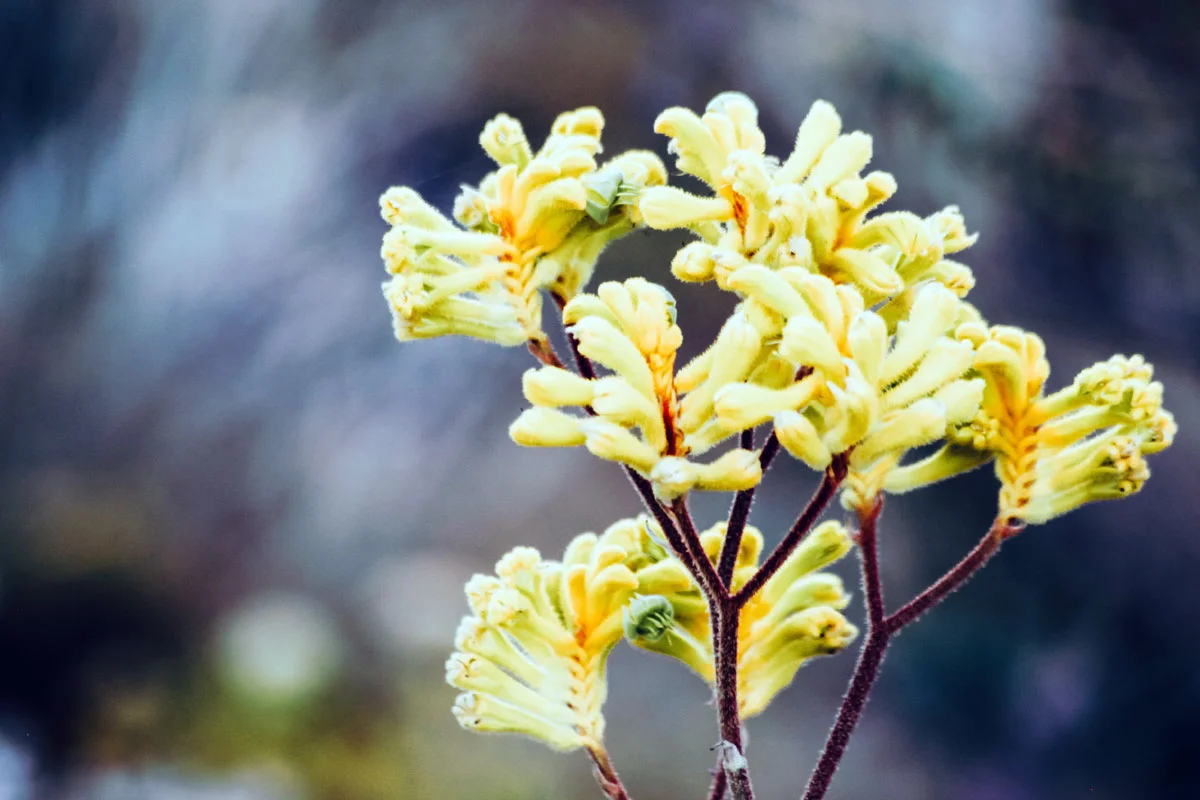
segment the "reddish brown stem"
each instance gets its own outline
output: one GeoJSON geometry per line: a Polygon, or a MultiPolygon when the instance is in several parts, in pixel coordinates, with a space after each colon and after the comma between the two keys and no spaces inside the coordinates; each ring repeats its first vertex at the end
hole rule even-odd
{"type": "Polygon", "coordinates": [[[601,789],[610,800],[630,800],[629,796],[609,758],[607,752],[601,748],[589,748],[588,753],[593,763],[593,774],[601,789]]]}
{"type": "Polygon", "coordinates": [[[880,668],[889,640],[890,632],[886,623],[878,564],[876,531],[878,517],[882,507],[881,501],[877,500],[871,508],[860,512],[860,528],[858,538],[863,585],[868,607],[868,635],[860,655],[853,677],[823,751],[808,784],[803,800],[817,800],[824,797],[858,720],[866,704],[880,668]]]}
{"type": "MultiPolygon", "coordinates": [[[[736,493],[730,513],[724,540],[718,563],[718,574],[726,587],[732,590],[732,578],[745,528],[748,521],[756,486],[736,493]]],[[[781,446],[773,430],[768,437],[759,455],[761,471],[766,472],[781,446]]],[[[744,431],[740,444],[743,449],[753,449],[753,431],[744,431]]]]}
{"type": "Polygon", "coordinates": [[[727,599],[730,595],[717,573],[715,568],[704,549],[700,537],[690,513],[685,495],[672,502],[671,510],[678,523],[684,541],[689,547],[696,564],[696,577],[711,602],[727,599]]]}
{"type": "Polygon", "coordinates": [[[726,774],[729,790],[735,800],[753,800],[754,796],[744,749],[738,697],[738,635],[740,608],[731,596],[727,595],[709,604],[714,610],[712,617],[716,687],[715,692],[721,738],[719,763],[726,774]]]}
{"type": "Polygon", "coordinates": [[[836,457],[826,470],[821,483],[806,507],[785,536],[746,584],[734,597],[740,608],[751,599],[779,569],[807,534],[836,492],[845,477],[847,469],[847,458],[845,454],[836,457]]]}
{"type": "Polygon", "coordinates": [[[527,341],[527,347],[530,353],[539,361],[545,365],[554,367],[563,368],[563,363],[555,351],[548,339],[542,338],[532,338],[527,341]]]}
{"type": "Polygon", "coordinates": [[[724,770],[722,761],[718,760],[717,766],[713,773],[713,779],[710,785],[708,796],[708,800],[725,800],[728,783],[726,772],[724,770]]]}
{"type": "Polygon", "coordinates": [[[917,619],[928,610],[939,603],[973,576],[999,549],[1005,539],[1013,535],[1019,528],[1004,520],[998,519],[976,546],[960,562],[928,588],[888,617],[885,621],[890,632],[894,633],[917,619]]]}
{"type": "MultiPolygon", "coordinates": [[[[632,468],[625,466],[624,471],[634,486],[648,511],[653,515],[675,555],[697,581],[701,582],[701,569],[694,556],[691,548],[685,539],[675,521],[654,495],[651,483],[632,468]]],[[[706,556],[703,561],[708,562],[706,556]]]]}
{"type": "Polygon", "coordinates": [[[942,601],[976,574],[997,551],[1005,540],[1021,528],[1008,520],[998,519],[972,551],[930,587],[888,617],[885,612],[878,567],[876,525],[880,506],[877,502],[872,509],[860,515],[861,527],[859,538],[864,587],[868,605],[869,631],[848,690],[820,758],[810,778],[803,800],[823,800],[879,672],[885,652],[893,635],[942,601]]]}

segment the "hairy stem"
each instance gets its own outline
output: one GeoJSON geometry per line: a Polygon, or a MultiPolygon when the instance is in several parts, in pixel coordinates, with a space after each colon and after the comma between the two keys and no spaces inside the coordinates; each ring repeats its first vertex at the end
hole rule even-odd
{"type": "Polygon", "coordinates": [[[691,575],[699,581],[699,568],[690,548],[680,532],[674,520],[654,495],[652,485],[633,468],[625,466],[624,471],[641,498],[645,507],[655,518],[674,554],[688,570],[691,575]]]}
{"type": "Polygon", "coordinates": [[[971,552],[933,584],[890,616],[886,616],[878,567],[876,526],[880,507],[878,500],[872,508],[861,512],[859,541],[864,587],[867,599],[869,631],[848,690],[819,760],[810,778],[803,800],[820,800],[824,798],[879,673],[885,652],[893,635],[942,601],[976,574],[998,550],[1004,541],[1020,530],[1020,525],[1002,518],[998,519],[971,552]]]}
{"type": "Polygon", "coordinates": [[[837,455],[827,469],[821,483],[807,505],[783,539],[770,554],[746,584],[734,597],[740,608],[751,599],[779,569],[807,534],[834,495],[844,479],[847,471],[847,454],[837,455]]]}
{"type": "MultiPolygon", "coordinates": [[[[726,532],[718,563],[718,574],[726,587],[732,590],[732,578],[745,528],[747,524],[756,486],[736,493],[729,517],[726,532]]],[[[780,444],[773,430],[768,437],[759,455],[760,466],[764,475],[780,448],[780,444]]],[[[744,449],[753,449],[753,430],[743,432],[740,445],[744,449]]]]}
{"type": "Polygon", "coordinates": [[[999,549],[1004,540],[1016,533],[1020,529],[1004,519],[998,519],[972,551],[967,554],[960,562],[928,588],[888,617],[886,621],[889,630],[894,633],[914,621],[929,609],[938,604],[975,574],[999,549]]]}
{"type": "Polygon", "coordinates": [[[728,784],[728,779],[721,759],[718,759],[717,765],[713,772],[713,776],[708,795],[708,800],[725,800],[728,784]]]}
{"type": "Polygon", "coordinates": [[[731,597],[727,595],[713,604],[712,627],[714,647],[716,682],[715,691],[721,739],[720,748],[720,764],[726,775],[730,792],[735,800],[753,800],[753,792],[744,751],[738,696],[738,633],[740,609],[731,597]]]}
{"type": "Polygon", "coordinates": [[[881,501],[877,500],[871,507],[860,512],[860,528],[858,537],[863,584],[868,606],[868,636],[862,650],[851,682],[823,751],[810,779],[803,800],[818,800],[824,797],[845,750],[855,726],[865,706],[880,669],[890,636],[890,631],[886,623],[878,564],[876,531],[878,517],[882,507],[881,501]]]}
{"type": "Polygon", "coordinates": [[[730,594],[720,579],[715,568],[704,549],[700,537],[690,513],[685,495],[672,502],[671,510],[679,524],[679,528],[685,542],[691,549],[692,556],[696,562],[696,578],[711,603],[729,598],[730,594]]]}
{"type": "Polygon", "coordinates": [[[529,351],[537,360],[546,365],[561,368],[564,366],[560,358],[554,350],[552,345],[547,338],[532,338],[527,341],[527,347],[529,351]]]}
{"type": "Polygon", "coordinates": [[[588,748],[588,753],[593,763],[593,773],[596,780],[607,797],[611,800],[631,800],[618,775],[606,751],[602,747],[588,748]]]}

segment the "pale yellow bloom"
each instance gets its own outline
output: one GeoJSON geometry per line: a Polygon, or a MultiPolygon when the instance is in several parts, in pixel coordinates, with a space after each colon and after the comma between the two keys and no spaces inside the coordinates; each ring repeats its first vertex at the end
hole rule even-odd
{"type": "Polygon", "coordinates": [[[884,484],[889,491],[906,491],[969,469],[996,457],[996,473],[1001,483],[1000,514],[1018,522],[1041,523],[1091,501],[1120,498],[1138,491],[1150,474],[1143,457],[1171,445],[1176,427],[1172,415],[1162,407],[1162,384],[1152,380],[1152,368],[1139,356],[1117,356],[1081,371],[1072,384],[1050,395],[1043,394],[1049,368],[1041,338],[1017,328],[969,323],[958,328],[957,337],[974,345],[973,369],[986,384],[979,414],[959,425],[948,445],[928,458],[893,471],[884,484]]]}
{"type": "Polygon", "coordinates": [[[604,120],[596,108],[583,108],[559,116],[542,148],[534,154],[518,121],[502,114],[488,123],[480,137],[481,146],[499,166],[476,187],[466,187],[453,206],[460,228],[429,206],[410,188],[390,188],[381,199],[382,215],[392,228],[385,237],[382,254],[392,278],[383,288],[393,312],[396,335],[402,340],[460,334],[508,345],[543,339],[540,291],[547,288],[568,299],[586,283],[604,246],[642,222],[635,204],[643,188],[664,183],[667,175],[660,161],[650,152],[630,151],[599,167],[596,162],[604,120]]]}
{"type": "Polygon", "coordinates": [[[670,500],[693,489],[731,491],[750,488],[762,478],[757,454],[735,448],[707,464],[689,460],[689,454],[707,449],[702,437],[714,431],[712,396],[723,383],[747,377],[761,353],[761,338],[754,327],[737,315],[726,325],[715,346],[715,365],[682,401],[675,371],[675,356],[683,338],[676,322],[674,300],[662,287],[636,277],[623,283],[603,282],[594,294],[580,294],[564,307],[564,321],[578,342],[581,353],[612,373],[589,380],[550,366],[528,371],[523,382],[526,398],[533,406],[516,419],[510,431],[515,442],[535,446],[566,446],[582,444],[596,456],[628,465],[648,477],[659,497],[670,500]],[[595,416],[573,416],[556,409],[569,406],[589,407],[595,416]]]}
{"type": "Polygon", "coordinates": [[[850,452],[846,504],[863,507],[878,493],[889,470],[895,466],[905,451],[944,438],[948,429],[974,418],[985,388],[982,380],[964,377],[972,367],[973,345],[951,335],[960,316],[961,301],[949,288],[930,280],[915,289],[904,319],[897,324],[894,336],[881,316],[864,308],[862,294],[853,286],[836,284],[827,277],[791,268],[774,271],[752,265],[736,273],[730,284],[783,320],[773,351],[766,357],[762,348],[743,348],[765,368],[747,379],[722,382],[711,403],[717,421],[727,434],[772,421],[783,448],[815,469],[824,469],[835,455],[850,452]],[[785,362],[785,369],[766,368],[773,360],[785,362]]]}
{"type": "Polygon", "coordinates": [[[462,691],[452,709],[461,726],[477,731],[521,733],[541,740],[556,749],[600,749],[605,726],[601,710],[606,694],[605,663],[612,648],[622,637],[622,610],[639,584],[626,562],[636,556],[637,535],[616,527],[603,535],[585,534],[573,539],[561,562],[545,561],[533,548],[516,548],[497,563],[495,576],[476,575],[466,586],[473,614],[463,619],[455,642],[457,650],[447,663],[447,681],[462,691]]]}
{"type": "Polygon", "coordinates": [[[729,279],[741,269],[754,263],[773,269],[796,267],[823,274],[839,283],[851,283],[864,293],[869,304],[899,294],[927,277],[942,281],[963,294],[974,284],[969,271],[960,264],[944,262],[943,256],[967,248],[976,238],[968,234],[955,206],[924,219],[907,212],[891,212],[872,217],[867,215],[896,192],[895,178],[885,172],[861,173],[872,157],[872,138],[863,132],[842,133],[841,119],[829,103],[816,101],[800,126],[792,152],[782,164],[765,154],[765,139],[757,124],[757,108],[744,94],[728,92],[715,97],[701,117],[685,108],[671,108],[660,114],[654,129],[670,137],[669,151],[677,156],[677,168],[704,181],[713,191],[712,196],[695,196],[673,187],[651,188],[642,193],[640,206],[648,226],[661,229],[689,227],[704,239],[683,249],[671,268],[681,280],[702,281],[714,278],[724,288],[733,288],[729,279]]]}

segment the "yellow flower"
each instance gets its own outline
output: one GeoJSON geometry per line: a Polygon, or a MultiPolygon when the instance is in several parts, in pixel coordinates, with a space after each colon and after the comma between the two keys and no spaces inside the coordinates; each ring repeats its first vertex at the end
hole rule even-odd
{"type": "Polygon", "coordinates": [[[850,452],[845,503],[858,508],[868,504],[905,451],[945,437],[948,428],[970,421],[978,410],[984,387],[982,380],[964,378],[972,364],[973,344],[949,336],[961,314],[961,302],[950,289],[935,281],[924,282],[914,292],[905,317],[892,335],[880,314],[865,309],[862,296],[854,286],[834,284],[829,278],[788,267],[774,272],[753,264],[733,276],[730,285],[783,320],[773,352],[763,364],[782,360],[783,368],[765,369],[748,380],[726,383],[714,394],[713,405],[717,421],[728,434],[772,421],[783,448],[815,469],[824,469],[836,454],[850,452]]]}
{"type": "Polygon", "coordinates": [[[974,418],[958,427],[947,446],[925,459],[891,472],[884,485],[891,492],[907,491],[974,467],[996,457],[996,474],[1001,483],[1000,514],[1016,522],[1043,523],[1088,502],[1123,497],[1138,491],[1150,475],[1143,456],[1162,450],[1172,443],[1176,427],[1172,415],[1162,407],[1162,384],[1152,380],[1152,368],[1139,356],[1117,356],[1081,371],[1070,386],[1046,396],[1043,389],[1050,370],[1042,341],[1035,335],[1013,327],[968,323],[959,327],[957,337],[974,345],[973,369],[985,382],[982,407],[974,418]]]}
{"type": "Polygon", "coordinates": [[[656,121],[655,130],[670,137],[669,151],[678,157],[676,167],[706,183],[713,191],[712,197],[695,196],[674,187],[653,187],[642,193],[640,205],[648,226],[660,229],[689,227],[704,239],[683,249],[671,268],[682,281],[716,280],[725,289],[732,275],[752,263],[773,269],[796,267],[823,274],[837,282],[854,284],[872,305],[928,278],[944,282],[963,294],[974,284],[968,268],[942,257],[970,246],[976,238],[968,234],[955,206],[924,219],[907,212],[891,212],[868,218],[869,213],[896,193],[895,179],[886,172],[861,173],[872,157],[872,139],[863,132],[842,133],[841,119],[830,103],[816,101],[800,126],[792,153],[782,164],[765,154],[765,139],[757,124],[757,109],[747,96],[729,91],[714,98],[702,116],[683,108],[667,108],[656,121]]]}
{"type": "Polygon", "coordinates": [[[745,378],[761,349],[756,330],[747,323],[729,322],[715,347],[721,355],[716,369],[681,402],[674,366],[682,335],[675,319],[674,299],[662,287],[636,277],[623,283],[607,282],[600,285],[595,295],[582,293],[565,306],[563,317],[583,354],[612,373],[589,380],[553,366],[528,371],[522,383],[526,398],[533,406],[515,420],[509,431],[515,442],[529,446],[584,446],[596,456],[628,465],[648,478],[661,498],[674,499],[693,488],[734,492],[754,485],[762,478],[758,455],[737,448],[704,465],[686,457],[705,448],[696,445],[713,426],[711,396],[721,381],[745,378]],[[569,407],[589,407],[595,416],[576,416],[557,409],[569,407]],[[707,405],[693,400],[708,397],[707,405]]]}
{"type": "Polygon", "coordinates": [[[639,584],[626,562],[636,555],[637,533],[615,526],[603,535],[584,534],[571,541],[561,562],[544,561],[534,549],[520,546],[498,561],[495,576],[476,575],[465,587],[473,614],[463,619],[456,640],[456,650],[447,663],[447,681],[461,691],[452,710],[462,727],[485,732],[516,732],[539,739],[558,750],[601,749],[605,723],[601,711],[606,694],[605,665],[610,650],[623,637],[622,610],[639,584]]]}
{"type": "MultiPolygon", "coordinates": [[[[799,668],[812,657],[838,652],[852,642],[858,631],[840,612],[850,601],[838,576],[816,571],[843,557],[851,548],[850,536],[840,524],[829,521],[815,528],[780,569],[744,607],[741,613],[738,650],[739,710],[743,719],[759,714],[791,682],[799,668]]],[[[625,612],[625,636],[638,647],[678,658],[710,684],[715,679],[708,606],[684,568],[651,540],[643,547],[648,564],[637,569],[638,593],[625,612]]],[[[752,526],[745,529],[735,569],[733,587],[738,590],[755,571],[763,543],[761,533],[752,526]]],[[[701,537],[709,558],[715,562],[726,533],[723,522],[704,532],[701,537]]],[[[642,523],[648,536],[657,529],[650,523],[642,523]]]]}
{"type": "Polygon", "coordinates": [[[666,182],[665,168],[654,154],[641,151],[628,151],[599,168],[595,162],[603,120],[598,109],[585,108],[560,115],[542,148],[534,154],[518,121],[502,113],[486,125],[479,142],[500,168],[485,177],[478,188],[466,186],[453,207],[460,228],[425,203],[412,189],[393,187],[380,198],[383,217],[393,227],[385,236],[382,254],[392,278],[383,288],[393,312],[396,334],[402,340],[460,334],[511,346],[545,338],[541,325],[541,290],[548,288],[567,299],[586,283],[603,248],[642,221],[635,204],[643,188],[666,182]]]}

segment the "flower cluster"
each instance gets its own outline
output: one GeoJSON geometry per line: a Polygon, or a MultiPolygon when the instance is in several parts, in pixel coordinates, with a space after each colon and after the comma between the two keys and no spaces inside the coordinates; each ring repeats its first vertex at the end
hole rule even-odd
{"type": "Polygon", "coordinates": [[[454,705],[454,714],[463,727],[481,731],[522,733],[541,740],[557,749],[600,748],[605,724],[600,710],[606,696],[605,665],[609,653],[622,636],[622,611],[640,583],[627,563],[638,553],[640,537],[635,524],[615,524],[601,536],[582,534],[569,544],[561,562],[543,560],[535,549],[518,546],[497,563],[495,576],[476,575],[467,583],[466,592],[473,615],[463,619],[455,642],[457,649],[447,663],[447,681],[462,691],[454,705]]]}
{"type": "Polygon", "coordinates": [[[381,196],[381,212],[392,229],[385,235],[381,254],[392,277],[383,290],[392,310],[396,335],[401,341],[455,334],[470,336],[509,346],[546,340],[541,323],[541,290],[550,289],[564,299],[573,296],[588,279],[603,248],[641,222],[635,201],[643,187],[665,183],[666,171],[657,156],[643,151],[629,151],[600,166],[596,164],[604,118],[596,108],[582,108],[559,116],[542,148],[534,154],[518,121],[504,114],[487,123],[479,142],[499,167],[476,187],[464,187],[453,208],[457,225],[424,202],[413,189],[394,187],[381,196]]]}
{"type": "Polygon", "coordinates": [[[984,382],[968,376],[972,345],[953,336],[957,325],[980,317],[962,298],[975,284],[970,269],[945,257],[974,243],[954,206],[923,219],[906,211],[867,216],[896,191],[895,180],[886,172],[861,173],[871,157],[871,138],[862,132],[842,134],[840,118],[828,103],[816,102],[800,128],[792,154],[781,164],[766,155],[754,105],[740,93],[718,95],[702,117],[682,108],[669,109],[660,116],[655,129],[671,136],[670,151],[678,156],[677,166],[711,186],[714,195],[705,199],[668,186],[645,189],[640,205],[647,224],[656,228],[687,227],[702,238],[679,251],[671,269],[683,281],[712,281],[743,298],[712,347],[681,371],[682,390],[695,389],[684,401],[683,420],[706,423],[702,446],[770,421],[783,447],[813,468],[824,469],[836,454],[850,453],[846,503],[862,506],[870,502],[905,451],[943,438],[948,431],[976,416],[984,382]]]}
{"type": "MultiPolygon", "coordinates": [[[[497,562],[495,576],[476,575],[465,587],[472,613],[459,626],[455,652],[447,662],[447,681],[461,691],[453,710],[460,724],[475,731],[524,733],[561,750],[601,748],[604,728],[601,708],[607,694],[605,668],[610,651],[624,635],[637,647],[677,657],[710,683],[715,679],[708,604],[685,567],[663,548],[661,531],[651,519],[641,516],[616,522],[601,534],[587,533],[574,537],[560,562],[543,560],[534,548],[518,547],[497,562]]],[[[847,554],[852,543],[843,526],[830,522],[819,526],[743,609],[739,649],[742,714],[749,717],[762,711],[809,658],[842,650],[858,632],[839,612],[850,602],[838,577],[817,571],[847,554]]],[[[757,564],[763,540],[757,529],[747,528],[739,555],[734,586],[743,585],[757,564]]],[[[716,560],[725,530],[718,524],[701,536],[710,558],[716,560]]]]}
{"type": "MultiPolygon", "coordinates": [[[[752,487],[762,476],[757,454],[735,448],[707,465],[687,460],[687,454],[708,449],[715,426],[710,402],[707,417],[688,412],[690,396],[682,402],[674,365],[682,334],[676,322],[674,300],[662,287],[636,277],[623,283],[601,283],[595,295],[580,294],[564,307],[564,319],[582,354],[612,371],[612,375],[588,379],[552,365],[527,372],[523,384],[526,398],[534,405],[516,420],[509,431],[517,443],[529,446],[560,446],[583,445],[599,457],[623,463],[648,476],[660,498],[673,499],[692,489],[734,491],[752,487]],[[558,409],[571,406],[590,408],[592,417],[579,417],[558,409]]],[[[756,349],[739,340],[730,347],[730,365],[756,349]]],[[[755,329],[745,325],[740,331],[752,337],[755,329]]]]}
{"type": "Polygon", "coordinates": [[[995,472],[1001,483],[1000,514],[1015,522],[1042,523],[1092,501],[1121,498],[1139,490],[1150,474],[1143,456],[1158,452],[1172,444],[1176,428],[1173,416],[1162,405],[1163,384],[1152,380],[1152,367],[1141,358],[1118,355],[1082,370],[1070,385],[1049,395],[1042,394],[1049,370],[1041,340],[1036,335],[1008,326],[987,327],[977,323],[960,326],[955,335],[974,346],[973,372],[986,382],[982,407],[973,419],[953,432],[947,445],[927,458],[894,471],[884,483],[889,492],[902,492],[952,475],[996,458],[995,472]]]}
{"type": "MultiPolygon", "coordinates": [[[[1019,328],[989,324],[965,298],[975,285],[971,269],[951,258],[976,242],[954,205],[924,217],[905,211],[875,212],[898,188],[890,173],[865,170],[873,155],[870,135],[843,131],[841,119],[827,102],[814,103],[784,161],[768,156],[754,103],[740,93],[723,93],[702,114],[671,107],[655,122],[679,168],[712,190],[703,197],[669,185],[663,163],[650,152],[631,151],[598,165],[603,118],[593,107],[562,114],[535,154],[516,120],[501,114],[486,125],[480,143],[499,167],[457,198],[451,221],[406,187],[389,189],[380,200],[388,224],[381,253],[392,278],[383,286],[400,340],[460,334],[509,346],[527,343],[544,365],[524,373],[523,392],[530,405],[509,427],[517,444],[542,447],[580,446],[629,468],[660,523],[688,521],[689,542],[671,552],[657,523],[642,516],[572,540],[560,561],[544,560],[531,548],[517,548],[500,560],[494,576],[475,576],[466,587],[472,614],[462,622],[446,678],[461,691],[453,712],[466,728],[531,735],[559,749],[587,748],[604,780],[612,781],[602,747],[606,659],[622,636],[640,648],[673,656],[728,694],[734,678],[716,671],[711,627],[737,613],[737,705],[742,719],[761,712],[809,658],[843,649],[858,632],[840,613],[849,600],[838,577],[818,571],[850,550],[851,536],[835,521],[818,526],[755,580],[753,598],[736,594],[757,571],[763,536],[743,522],[769,454],[734,446],[703,462],[697,459],[737,435],[769,425],[776,444],[809,467],[826,471],[826,500],[840,482],[843,505],[873,521],[879,493],[911,491],[993,461],[1000,482],[998,538],[1092,502],[1138,492],[1149,475],[1145,457],[1172,444],[1176,423],[1162,405],[1163,388],[1141,356],[1117,356],[1084,370],[1063,390],[1045,393],[1049,369],[1041,339],[1019,328]],[[684,366],[676,365],[683,338],[671,293],[645,278],[603,282],[584,292],[603,247],[638,226],[688,230],[697,237],[674,256],[669,269],[679,281],[712,282],[738,300],[710,346],[684,366]],[[698,548],[716,565],[727,534],[724,522],[697,535],[685,502],[672,503],[693,490],[740,491],[740,545],[726,586],[733,546],[720,567],[709,570],[698,548]],[[581,369],[563,368],[541,325],[543,291],[555,296],[581,369]],[[908,452],[929,445],[934,453],[905,463],[908,452]]],[[[732,628],[724,628],[721,665],[732,664],[732,628]]]]}
{"type": "MultiPolygon", "coordinates": [[[[740,611],[738,650],[739,713],[743,719],[759,714],[792,681],[799,668],[811,658],[839,652],[856,638],[858,631],[840,612],[850,601],[838,576],[817,571],[846,555],[852,544],[846,529],[837,522],[827,522],[817,527],[740,611]]],[[[627,638],[638,647],[677,658],[707,681],[714,681],[714,661],[708,604],[684,568],[659,548],[646,548],[646,554],[653,564],[640,570],[638,593],[624,612],[627,638]]],[[[764,539],[756,528],[748,526],[741,541],[732,586],[739,590],[756,570],[764,539]]],[[[725,537],[725,523],[719,523],[700,535],[708,558],[715,563],[725,537]]]]}

